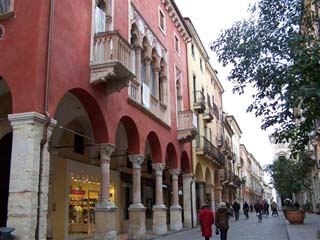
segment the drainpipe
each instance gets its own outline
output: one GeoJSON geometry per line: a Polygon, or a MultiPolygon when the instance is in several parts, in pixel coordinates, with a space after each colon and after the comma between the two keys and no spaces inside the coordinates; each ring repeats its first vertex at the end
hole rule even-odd
{"type": "Polygon", "coordinates": [[[47,142],[48,128],[51,120],[49,112],[49,103],[48,105],[49,98],[49,94],[50,72],[51,60],[52,40],[53,30],[54,8],[54,0],[50,0],[50,4],[49,25],[48,41],[47,50],[47,54],[46,75],[45,82],[44,105],[44,113],[46,118],[46,122],[44,126],[43,127],[43,135],[40,144],[40,148],[39,171],[38,185],[37,202],[37,209],[36,222],[35,235],[35,239],[38,240],[40,239],[39,234],[40,217],[41,195],[42,174],[43,172],[43,153],[44,147],[47,142]]]}
{"type": "Polygon", "coordinates": [[[193,197],[192,186],[194,181],[192,177],[192,179],[190,183],[190,194],[191,208],[191,227],[194,228],[193,217],[193,197]]]}

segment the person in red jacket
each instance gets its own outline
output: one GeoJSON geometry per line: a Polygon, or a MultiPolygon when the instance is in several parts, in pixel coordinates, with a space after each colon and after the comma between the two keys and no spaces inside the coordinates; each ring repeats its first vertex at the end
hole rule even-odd
{"type": "Polygon", "coordinates": [[[201,209],[199,213],[199,219],[201,227],[202,235],[204,238],[205,236],[205,240],[209,240],[212,235],[212,225],[214,222],[214,215],[213,211],[209,208],[209,204],[205,204],[201,209]]]}

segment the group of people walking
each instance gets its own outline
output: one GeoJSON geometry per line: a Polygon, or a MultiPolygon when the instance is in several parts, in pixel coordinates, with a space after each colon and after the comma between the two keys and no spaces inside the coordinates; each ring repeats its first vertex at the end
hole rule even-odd
{"type": "MultiPolygon", "coordinates": [[[[227,240],[227,235],[229,227],[229,218],[234,215],[235,221],[239,221],[239,214],[241,207],[239,203],[236,200],[232,205],[222,202],[219,206],[215,213],[210,209],[209,204],[205,204],[201,209],[199,213],[199,218],[202,234],[205,240],[209,240],[212,235],[212,225],[215,224],[216,229],[215,231],[216,235],[220,235],[220,240],[227,240]]],[[[264,200],[261,203],[258,199],[254,204],[255,205],[250,205],[246,202],[244,202],[242,209],[246,219],[249,219],[249,211],[253,212],[253,207],[255,211],[259,222],[262,222],[263,216],[264,214],[266,218],[269,216],[269,210],[270,206],[268,202],[264,200]]],[[[274,201],[271,204],[272,216],[278,216],[277,205],[274,201]]]]}

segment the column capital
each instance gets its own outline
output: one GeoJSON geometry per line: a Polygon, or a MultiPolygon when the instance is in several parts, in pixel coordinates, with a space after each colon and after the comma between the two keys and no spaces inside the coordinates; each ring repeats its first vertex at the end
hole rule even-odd
{"type": "Polygon", "coordinates": [[[185,179],[187,179],[191,178],[192,179],[194,175],[191,173],[184,173],[183,175],[182,173],[182,177],[185,179]]]}
{"type": "Polygon", "coordinates": [[[140,51],[141,52],[143,48],[142,47],[142,46],[138,44],[134,44],[133,48],[134,48],[135,51],[140,51]]]}
{"type": "Polygon", "coordinates": [[[181,172],[181,170],[179,169],[170,169],[169,171],[172,176],[172,178],[175,179],[173,180],[178,179],[178,177],[181,172]]]}
{"type": "Polygon", "coordinates": [[[147,56],[145,56],[143,60],[144,60],[146,64],[150,64],[152,60],[151,57],[147,56]]]}
{"type": "Polygon", "coordinates": [[[161,67],[155,67],[154,66],[153,71],[159,73],[161,69],[159,68],[161,67]]]}
{"type": "Polygon", "coordinates": [[[133,166],[133,168],[139,169],[141,168],[141,164],[142,164],[144,160],[144,156],[142,155],[136,154],[138,155],[129,155],[129,161],[132,162],[133,166]]]}
{"type": "Polygon", "coordinates": [[[162,176],[163,171],[165,167],[165,164],[163,163],[154,163],[153,162],[152,167],[155,171],[156,175],[160,175],[162,176]]]}
{"type": "Polygon", "coordinates": [[[103,161],[110,161],[110,158],[115,149],[115,145],[107,143],[105,144],[100,144],[98,145],[98,149],[100,156],[100,160],[103,161]]]}
{"type": "MultiPolygon", "coordinates": [[[[25,112],[23,113],[9,114],[8,116],[8,120],[9,120],[12,127],[19,125],[30,124],[35,124],[41,126],[45,125],[47,121],[47,120],[46,116],[37,112],[25,112]]],[[[50,118],[50,121],[49,128],[53,128],[56,126],[57,122],[55,119],[50,118]]]]}

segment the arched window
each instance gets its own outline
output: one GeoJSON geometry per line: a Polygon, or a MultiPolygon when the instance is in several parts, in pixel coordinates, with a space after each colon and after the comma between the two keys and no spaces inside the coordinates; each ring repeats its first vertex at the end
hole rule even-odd
{"type": "Polygon", "coordinates": [[[103,1],[99,0],[101,1],[96,1],[95,11],[94,16],[94,32],[96,33],[105,32],[106,30],[106,19],[105,6],[104,1],[103,1]]]}
{"type": "Polygon", "coordinates": [[[154,96],[156,96],[156,92],[155,79],[154,71],[155,65],[153,60],[151,63],[150,79],[151,81],[151,94],[154,96]]]}

